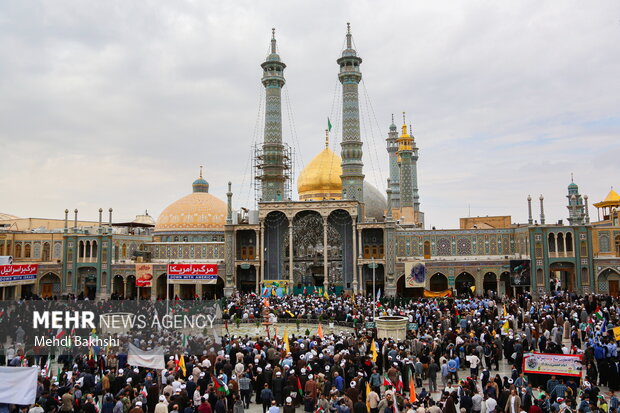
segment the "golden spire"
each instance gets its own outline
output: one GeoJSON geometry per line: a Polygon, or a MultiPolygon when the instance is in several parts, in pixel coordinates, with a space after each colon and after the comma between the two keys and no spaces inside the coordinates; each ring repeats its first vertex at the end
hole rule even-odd
{"type": "Polygon", "coordinates": [[[405,114],[405,112],[403,112],[403,120],[402,133],[402,137],[408,137],[406,121],[405,114]]]}
{"type": "Polygon", "coordinates": [[[329,131],[327,128],[325,131],[325,147],[326,149],[329,148],[329,131]]]}

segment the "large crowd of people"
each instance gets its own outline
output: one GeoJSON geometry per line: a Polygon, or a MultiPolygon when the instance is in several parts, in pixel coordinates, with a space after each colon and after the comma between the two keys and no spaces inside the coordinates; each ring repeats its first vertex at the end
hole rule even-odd
{"type": "MultiPolygon", "coordinates": [[[[226,334],[225,328],[217,334],[201,331],[189,335],[178,332],[143,330],[123,337],[120,347],[100,349],[88,355],[68,355],[57,358],[59,369],[51,368],[39,378],[36,404],[32,406],[0,406],[0,413],[20,410],[35,413],[240,413],[252,408],[271,413],[291,413],[298,409],[310,413],[425,413],[574,413],[617,412],[618,400],[614,393],[620,386],[620,365],[612,327],[620,325],[620,303],[614,297],[589,295],[582,297],[560,292],[534,300],[527,294],[512,298],[496,299],[477,297],[462,299],[428,298],[383,298],[379,304],[371,296],[331,296],[263,297],[252,294],[236,294],[220,303],[223,324],[236,320],[260,320],[267,316],[273,321],[295,319],[313,323],[334,321],[348,323],[348,332],[297,334],[295,329],[268,336],[226,334]],[[560,377],[523,374],[523,357],[531,352],[582,355],[582,377],[560,377]],[[375,313],[406,316],[412,327],[404,340],[376,337],[375,330],[366,326],[375,313]],[[167,368],[158,370],[128,365],[126,345],[130,343],[145,350],[163,346],[167,368]]],[[[12,347],[6,358],[7,365],[18,365],[24,354],[12,347]]],[[[4,317],[20,317],[20,310],[12,309],[4,317]]],[[[45,356],[31,361],[44,365],[45,356]]],[[[14,343],[24,339],[15,333],[14,343]]]]}

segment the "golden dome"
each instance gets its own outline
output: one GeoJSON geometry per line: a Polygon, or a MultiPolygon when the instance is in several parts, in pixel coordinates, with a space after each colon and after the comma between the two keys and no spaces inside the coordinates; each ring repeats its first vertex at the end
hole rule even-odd
{"type": "Polygon", "coordinates": [[[620,202],[620,195],[613,190],[613,187],[603,202],[620,202]]]}
{"type": "Polygon", "coordinates": [[[306,200],[317,201],[326,199],[330,200],[341,199],[342,188],[341,175],[342,174],[341,157],[327,147],[311,160],[311,162],[303,169],[298,178],[297,188],[300,200],[306,200]]]}
{"type": "Polygon", "coordinates": [[[223,232],[227,213],[227,206],[225,202],[208,193],[208,183],[203,179],[201,174],[200,178],[195,181],[193,185],[193,193],[187,195],[168,206],[158,217],[155,228],[155,232],[198,231],[212,231],[223,232]]]}
{"type": "Polygon", "coordinates": [[[604,200],[600,202],[592,204],[597,208],[616,206],[620,204],[620,196],[612,187],[610,191],[604,200]]]}

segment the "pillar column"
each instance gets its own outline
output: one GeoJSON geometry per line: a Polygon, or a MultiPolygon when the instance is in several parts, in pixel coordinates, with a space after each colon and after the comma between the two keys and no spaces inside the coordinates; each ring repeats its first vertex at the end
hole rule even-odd
{"type": "Polygon", "coordinates": [[[363,259],[362,238],[362,229],[358,229],[354,220],[354,227],[356,230],[357,238],[357,240],[353,239],[356,243],[357,247],[358,262],[357,268],[357,275],[360,279],[358,284],[358,288],[362,288],[361,287],[363,283],[362,281],[363,273],[363,265],[358,263],[359,261],[363,259]]]}
{"type": "Polygon", "coordinates": [[[324,291],[328,291],[329,286],[328,275],[328,217],[324,215],[323,220],[323,255],[324,277],[324,291]]]}
{"type": "Polygon", "coordinates": [[[290,219],[289,224],[289,287],[293,289],[294,281],[293,258],[293,250],[294,252],[293,243],[293,219],[290,219]]]}
{"type": "Polygon", "coordinates": [[[357,244],[356,239],[357,227],[356,222],[354,219],[352,222],[352,234],[353,252],[352,254],[354,262],[353,265],[353,281],[352,286],[354,294],[359,293],[359,289],[360,283],[358,283],[358,274],[359,274],[357,266],[358,259],[357,258],[357,244]]]}
{"type": "Polygon", "coordinates": [[[123,278],[123,295],[127,300],[127,279],[125,278],[123,278]]]}
{"type": "Polygon", "coordinates": [[[264,221],[261,220],[260,227],[260,248],[259,252],[260,256],[260,268],[259,275],[256,280],[256,292],[259,296],[261,292],[260,289],[260,284],[264,278],[264,261],[265,263],[264,256],[265,252],[264,243],[264,221]]]}
{"type": "Polygon", "coordinates": [[[181,284],[176,283],[174,284],[173,285],[173,295],[172,299],[174,299],[175,296],[178,296],[180,299],[180,288],[181,284]]]}

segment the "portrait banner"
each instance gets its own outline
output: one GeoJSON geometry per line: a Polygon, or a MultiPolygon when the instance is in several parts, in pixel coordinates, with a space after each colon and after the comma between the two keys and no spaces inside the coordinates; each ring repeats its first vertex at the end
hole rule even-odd
{"type": "Polygon", "coordinates": [[[405,288],[422,288],[425,286],[426,274],[426,268],[423,262],[415,261],[417,262],[405,262],[405,288]]]}
{"type": "Polygon", "coordinates": [[[136,287],[152,287],[153,269],[153,264],[137,263],[135,265],[136,287]]]}
{"type": "Polygon", "coordinates": [[[582,355],[547,354],[539,353],[532,353],[524,357],[523,362],[523,373],[538,374],[556,375],[582,377],[582,355]]]}

